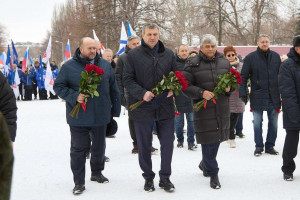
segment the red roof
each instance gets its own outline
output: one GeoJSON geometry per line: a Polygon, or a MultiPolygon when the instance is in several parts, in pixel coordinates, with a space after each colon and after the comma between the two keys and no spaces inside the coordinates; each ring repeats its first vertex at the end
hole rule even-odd
{"type": "MultiPolygon", "coordinates": [[[[256,51],[257,47],[258,46],[235,46],[233,47],[237,50],[235,51],[244,58],[245,56],[254,51],[256,51]]],[[[293,46],[270,46],[270,49],[276,52],[281,56],[288,53],[292,47],[293,46]]],[[[223,53],[223,48],[224,50],[225,46],[219,46],[218,48],[217,46],[217,51],[223,53]]],[[[196,47],[195,47],[191,47],[191,49],[200,49],[196,47]]]]}

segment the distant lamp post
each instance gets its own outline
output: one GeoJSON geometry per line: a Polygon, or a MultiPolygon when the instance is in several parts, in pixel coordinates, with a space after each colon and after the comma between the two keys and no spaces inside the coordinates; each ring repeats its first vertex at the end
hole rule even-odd
{"type": "Polygon", "coordinates": [[[64,60],[64,51],[63,42],[57,40],[54,42],[59,43],[61,43],[62,51],[62,63],[64,60]]]}

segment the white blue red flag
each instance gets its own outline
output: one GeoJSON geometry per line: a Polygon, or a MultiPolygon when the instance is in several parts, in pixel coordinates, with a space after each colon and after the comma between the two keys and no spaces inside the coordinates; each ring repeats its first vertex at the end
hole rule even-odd
{"type": "Polygon", "coordinates": [[[45,54],[43,55],[42,62],[46,63],[50,58],[51,56],[51,43],[52,41],[51,36],[50,36],[47,48],[45,54]]]}
{"type": "Polygon", "coordinates": [[[101,53],[102,55],[105,49],[104,47],[97,36],[93,28],[93,33],[94,39],[100,43],[100,47],[101,51],[100,49],[101,53]]]}
{"type": "Polygon", "coordinates": [[[50,91],[54,96],[55,94],[55,93],[53,89],[54,81],[51,69],[49,62],[48,60],[47,65],[45,80],[45,89],[50,91]]]}
{"type": "Polygon", "coordinates": [[[22,63],[22,71],[25,72],[27,68],[29,61],[29,47],[27,47],[24,57],[22,63]]]}
{"type": "Polygon", "coordinates": [[[71,54],[69,40],[68,41],[66,47],[66,48],[64,56],[64,61],[65,61],[71,58],[71,54]]]}

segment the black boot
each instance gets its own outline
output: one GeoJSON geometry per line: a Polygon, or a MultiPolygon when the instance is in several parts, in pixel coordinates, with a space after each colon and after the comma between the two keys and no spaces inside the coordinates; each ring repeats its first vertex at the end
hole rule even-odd
{"type": "Polygon", "coordinates": [[[173,185],[169,179],[170,178],[166,178],[164,179],[160,179],[159,183],[159,187],[163,188],[165,191],[169,192],[173,192],[175,189],[174,185],[173,185]]]}
{"type": "Polygon", "coordinates": [[[155,190],[153,180],[151,179],[147,180],[145,180],[144,189],[145,191],[150,192],[154,191],[155,190]]]}
{"type": "Polygon", "coordinates": [[[220,189],[221,187],[218,177],[218,175],[211,177],[210,180],[210,187],[214,189],[220,189]]]}
{"type": "Polygon", "coordinates": [[[97,181],[99,183],[107,183],[110,181],[108,179],[101,174],[97,175],[92,175],[91,177],[91,181],[97,181]]]}
{"type": "Polygon", "coordinates": [[[82,185],[78,184],[80,185],[75,185],[75,186],[73,190],[73,194],[76,195],[82,194],[85,189],[85,185],[82,185]]]}
{"type": "Polygon", "coordinates": [[[293,181],[293,174],[285,174],[284,172],[283,177],[283,179],[286,181],[293,181]]]}

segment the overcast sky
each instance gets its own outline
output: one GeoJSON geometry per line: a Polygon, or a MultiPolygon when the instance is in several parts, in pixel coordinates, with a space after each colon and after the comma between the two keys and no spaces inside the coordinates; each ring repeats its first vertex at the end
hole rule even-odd
{"type": "Polygon", "coordinates": [[[66,0],[0,0],[1,9],[0,20],[0,24],[4,26],[8,37],[8,40],[13,39],[14,42],[24,42],[28,41],[35,42],[41,42],[46,36],[47,30],[51,30],[51,19],[53,11],[55,5],[63,4],[66,0]]]}

